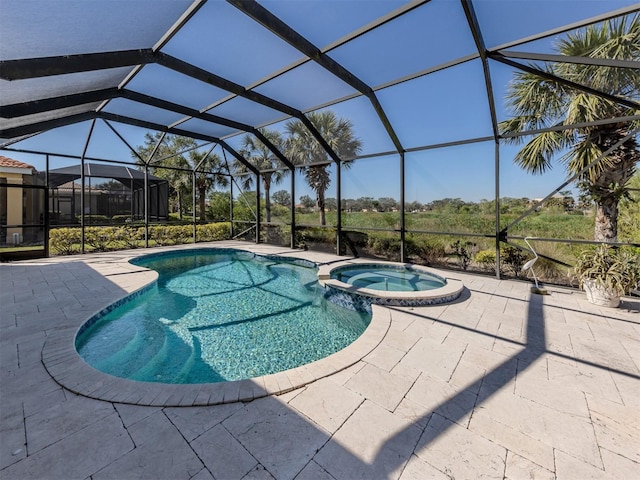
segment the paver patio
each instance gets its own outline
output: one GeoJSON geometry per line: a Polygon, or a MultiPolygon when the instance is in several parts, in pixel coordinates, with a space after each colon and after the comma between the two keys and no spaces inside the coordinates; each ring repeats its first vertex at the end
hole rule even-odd
{"type": "MultiPolygon", "coordinates": [[[[595,308],[580,291],[550,287],[547,297],[529,293],[529,283],[446,271],[443,275],[464,281],[466,289],[459,301],[446,305],[414,308],[378,308],[374,314],[382,319],[366,345],[292,374],[245,382],[219,390],[183,387],[126,388],[78,362],[70,344],[78,327],[95,313],[155,279],[153,273],[126,263],[129,257],[164,248],[34,260],[0,265],[1,294],[0,395],[0,477],[8,479],[357,479],[478,479],[640,479],[640,300],[625,298],[620,309],[595,308]],[[214,401],[218,394],[221,405],[196,406],[214,401]],[[71,391],[92,391],[90,399],[71,391]],[[268,391],[287,391],[278,395],[263,395],[268,391]]],[[[230,247],[306,258],[321,263],[337,259],[333,255],[237,242],[198,245],[230,247]]]]}

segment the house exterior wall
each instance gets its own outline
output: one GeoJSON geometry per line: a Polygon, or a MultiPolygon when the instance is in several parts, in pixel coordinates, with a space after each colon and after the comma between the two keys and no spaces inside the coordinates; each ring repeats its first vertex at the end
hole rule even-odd
{"type": "Polygon", "coordinates": [[[18,187],[22,185],[31,185],[34,172],[28,168],[0,166],[0,183],[2,187],[0,194],[0,243],[9,244],[20,244],[24,241],[34,241],[35,229],[26,229],[18,225],[36,225],[42,223],[42,219],[38,218],[39,212],[39,204],[38,197],[42,192],[32,189],[18,187]]]}
{"type": "MultiPolygon", "coordinates": [[[[24,190],[21,188],[14,188],[8,187],[3,189],[4,191],[0,214],[0,219],[3,225],[19,225],[23,223],[23,200],[24,190]]],[[[10,168],[2,168],[0,171],[0,178],[3,179],[1,183],[19,185],[23,184],[23,175],[32,173],[28,169],[10,168]]],[[[4,238],[0,239],[4,243],[13,243],[13,234],[17,233],[21,243],[23,235],[23,230],[19,227],[8,227],[3,230],[4,238]]]]}

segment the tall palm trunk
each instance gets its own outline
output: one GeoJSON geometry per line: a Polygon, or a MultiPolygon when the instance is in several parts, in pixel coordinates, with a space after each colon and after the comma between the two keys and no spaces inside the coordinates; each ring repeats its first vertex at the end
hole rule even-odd
{"type": "MultiPolygon", "coordinates": [[[[590,193],[596,204],[594,240],[600,242],[617,242],[618,222],[618,207],[624,188],[633,176],[636,162],[640,160],[637,147],[637,142],[633,139],[629,139],[603,161],[607,163],[592,181],[588,188],[590,193]]],[[[598,146],[601,151],[605,151],[619,141],[628,133],[624,130],[619,128],[600,129],[592,134],[591,140],[598,146]]]]}
{"type": "Polygon", "coordinates": [[[320,216],[320,224],[323,226],[327,225],[326,224],[325,203],[325,196],[324,191],[318,191],[317,194],[317,207],[319,208],[320,216]]]}
{"type": "Polygon", "coordinates": [[[617,232],[618,200],[611,197],[607,197],[596,204],[595,227],[594,240],[598,242],[617,242],[617,232]]]}
{"type": "Polygon", "coordinates": [[[206,186],[200,186],[198,187],[199,197],[199,216],[200,222],[205,222],[206,220],[206,214],[205,210],[206,206],[205,204],[206,196],[206,190],[207,190],[206,186]]]}
{"type": "Polygon", "coordinates": [[[326,165],[315,165],[309,167],[306,172],[307,182],[311,188],[316,192],[316,204],[319,210],[320,218],[320,225],[325,226],[326,224],[325,205],[325,193],[330,183],[330,176],[326,165]]]}
{"type": "Polygon", "coordinates": [[[265,215],[267,223],[271,222],[271,209],[270,192],[270,188],[271,180],[269,174],[266,174],[263,178],[263,186],[265,194],[265,215]]]}

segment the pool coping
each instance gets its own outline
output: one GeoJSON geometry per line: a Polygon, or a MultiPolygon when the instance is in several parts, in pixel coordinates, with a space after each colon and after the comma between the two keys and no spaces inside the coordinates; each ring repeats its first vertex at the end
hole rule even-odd
{"type": "Polygon", "coordinates": [[[408,263],[381,261],[369,259],[352,259],[320,265],[318,269],[318,280],[321,285],[327,288],[366,298],[372,304],[388,306],[405,306],[409,307],[418,306],[436,305],[450,302],[458,298],[464,289],[464,285],[462,281],[444,276],[440,273],[420,265],[408,263]],[[398,268],[409,268],[435,276],[447,281],[444,286],[430,290],[418,291],[384,291],[359,287],[331,278],[331,271],[350,266],[361,266],[366,264],[392,266],[398,268]]]}
{"type": "MultiPolygon", "coordinates": [[[[112,265],[123,273],[136,269],[146,271],[145,283],[137,289],[122,296],[108,307],[82,319],[73,327],[51,333],[42,350],[41,360],[47,372],[58,384],[76,394],[99,400],[142,406],[176,407],[181,406],[202,406],[238,402],[246,402],[266,396],[283,394],[344,370],[355,364],[374,350],[384,338],[391,324],[391,313],[383,307],[372,304],[372,317],[369,325],[360,337],[343,349],[325,358],[285,371],[244,380],[197,384],[171,384],[137,381],[116,377],[97,370],[84,361],[75,349],[75,337],[87,321],[104,311],[147,289],[157,281],[157,272],[134,265],[128,262],[147,253],[135,252],[112,265]]],[[[290,252],[282,258],[292,258],[290,252]]],[[[238,251],[248,251],[238,246],[238,251]]]]}

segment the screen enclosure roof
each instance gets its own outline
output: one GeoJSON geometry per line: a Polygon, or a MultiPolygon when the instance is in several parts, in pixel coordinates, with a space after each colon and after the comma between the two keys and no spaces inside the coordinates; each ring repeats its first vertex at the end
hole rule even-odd
{"type": "MultiPolygon", "coordinates": [[[[618,60],[558,56],[553,44],[568,32],[613,18],[637,16],[640,4],[622,0],[557,1],[445,0],[309,0],[303,1],[269,0],[253,1],[231,0],[106,0],[98,2],[79,0],[3,0],[0,6],[0,147],[7,147],[42,132],[83,122],[102,121],[113,127],[122,124],[189,137],[218,144],[237,157],[238,139],[248,132],[263,140],[259,127],[281,129],[291,119],[301,120],[336,162],[340,160],[306,116],[311,111],[332,109],[372,134],[361,155],[386,155],[459,142],[498,139],[497,124],[508,117],[504,101],[508,83],[515,71],[538,71],[550,62],[594,63],[606,67],[639,69],[638,59],[618,60]]],[[[639,98],[612,98],[628,107],[628,117],[639,118],[639,98]]],[[[591,95],[601,94],[585,85],[571,85],[591,95]]],[[[282,152],[275,152],[283,166],[292,166],[282,152]]]]}
{"type": "MultiPolygon", "coordinates": [[[[145,173],[133,168],[123,166],[86,163],[84,165],[84,175],[87,177],[96,177],[102,179],[111,179],[116,180],[132,190],[137,189],[144,188],[145,180],[145,173]]],[[[48,173],[48,183],[50,187],[56,187],[76,180],[82,177],[82,165],[74,165],[50,170],[48,173]]],[[[147,173],[147,182],[151,185],[162,183],[167,183],[167,180],[147,173]]]]}

